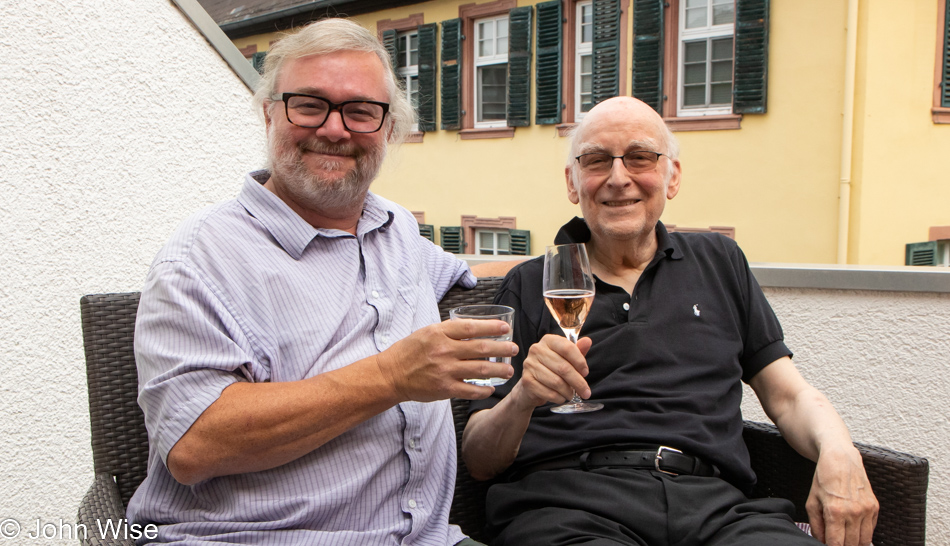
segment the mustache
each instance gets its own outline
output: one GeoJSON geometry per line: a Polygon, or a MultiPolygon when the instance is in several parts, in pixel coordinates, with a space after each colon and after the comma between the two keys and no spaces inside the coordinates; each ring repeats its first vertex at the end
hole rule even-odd
{"type": "Polygon", "coordinates": [[[298,148],[303,151],[336,155],[355,157],[359,157],[363,155],[362,151],[351,144],[327,142],[316,137],[312,137],[298,142],[298,148]]]}

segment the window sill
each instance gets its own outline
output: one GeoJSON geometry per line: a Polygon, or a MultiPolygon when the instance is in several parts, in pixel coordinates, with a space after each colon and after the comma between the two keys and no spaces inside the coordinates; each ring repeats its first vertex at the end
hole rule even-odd
{"type": "Polygon", "coordinates": [[[686,117],[678,117],[664,118],[665,122],[672,131],[692,131],[715,130],[735,130],[740,129],[740,124],[742,117],[740,114],[729,114],[725,115],[686,117]]]}
{"type": "Polygon", "coordinates": [[[515,130],[515,127],[499,127],[495,128],[470,128],[459,131],[460,138],[463,140],[486,139],[503,138],[513,138],[515,130]]]}
{"type": "Polygon", "coordinates": [[[570,131],[578,124],[574,123],[563,123],[556,125],[558,136],[564,137],[569,135],[570,131]]]}
{"type": "Polygon", "coordinates": [[[411,131],[407,136],[404,143],[422,143],[425,133],[420,131],[411,131]]]}
{"type": "Polygon", "coordinates": [[[935,107],[932,109],[933,123],[936,124],[950,124],[950,108],[944,107],[935,107]]]}

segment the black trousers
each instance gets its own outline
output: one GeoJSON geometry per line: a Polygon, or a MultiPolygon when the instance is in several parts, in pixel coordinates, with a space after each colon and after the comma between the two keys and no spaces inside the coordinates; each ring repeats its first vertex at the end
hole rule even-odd
{"type": "Polygon", "coordinates": [[[576,545],[599,546],[635,545],[642,546],[756,546],[768,545],[815,546],[821,543],[801,531],[793,522],[794,505],[784,499],[749,499],[738,489],[722,479],[690,476],[671,476],[651,470],[627,469],[597,469],[589,471],[569,469],[535,472],[516,482],[493,485],[487,497],[487,519],[493,535],[497,535],[491,546],[561,546],[576,545]]]}

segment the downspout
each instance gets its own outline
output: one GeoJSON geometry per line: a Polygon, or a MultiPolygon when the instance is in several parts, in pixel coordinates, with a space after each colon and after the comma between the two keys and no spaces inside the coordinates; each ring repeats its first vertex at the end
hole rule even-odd
{"type": "Polygon", "coordinates": [[[859,0],[849,0],[848,5],[847,25],[843,119],[840,168],[837,258],[837,264],[848,264],[848,257],[851,183],[853,151],[853,135],[855,100],[856,58],[857,32],[859,0]]]}

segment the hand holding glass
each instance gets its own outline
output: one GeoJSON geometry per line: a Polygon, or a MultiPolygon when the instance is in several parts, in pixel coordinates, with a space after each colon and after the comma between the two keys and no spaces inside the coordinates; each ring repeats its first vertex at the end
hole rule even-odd
{"type": "MultiPolygon", "coordinates": [[[[505,321],[509,326],[508,333],[500,336],[491,336],[476,339],[490,339],[500,341],[512,341],[514,309],[509,306],[478,304],[458,307],[450,310],[449,314],[451,320],[468,319],[487,320],[485,319],[505,321]]],[[[509,379],[494,377],[495,378],[467,379],[463,381],[478,386],[496,386],[506,383],[509,379]]],[[[511,364],[511,356],[506,357],[491,357],[486,360],[493,362],[511,364]]]]}
{"type": "MultiPolygon", "coordinates": [[[[580,331],[594,300],[594,280],[590,267],[585,245],[581,244],[567,244],[546,247],[543,277],[543,294],[547,307],[558,323],[568,340],[576,345],[580,331]]],[[[603,408],[603,404],[594,402],[585,402],[575,393],[568,403],[550,408],[553,413],[582,413],[596,411],[603,408]]]]}

